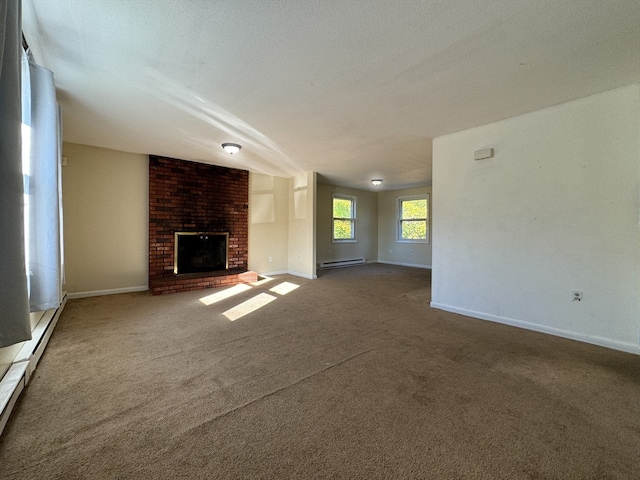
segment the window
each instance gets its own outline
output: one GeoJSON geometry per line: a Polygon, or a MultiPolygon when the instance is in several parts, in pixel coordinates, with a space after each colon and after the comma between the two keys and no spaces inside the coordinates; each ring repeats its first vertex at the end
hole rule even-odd
{"type": "Polygon", "coordinates": [[[355,223],[356,201],[356,197],[351,196],[334,194],[332,208],[332,242],[355,242],[355,223]]]}
{"type": "Polygon", "coordinates": [[[420,196],[398,197],[398,242],[429,243],[428,230],[428,195],[418,195],[420,196]]]}

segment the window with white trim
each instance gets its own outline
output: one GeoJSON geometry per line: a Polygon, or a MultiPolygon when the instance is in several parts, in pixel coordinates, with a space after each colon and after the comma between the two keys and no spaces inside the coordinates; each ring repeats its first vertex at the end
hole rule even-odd
{"type": "Polygon", "coordinates": [[[332,194],[332,240],[334,243],[345,242],[355,242],[356,197],[347,195],[337,194],[332,194]]]}
{"type": "Polygon", "coordinates": [[[420,195],[398,197],[398,228],[397,241],[411,243],[429,243],[428,203],[429,198],[428,194],[420,195]]]}

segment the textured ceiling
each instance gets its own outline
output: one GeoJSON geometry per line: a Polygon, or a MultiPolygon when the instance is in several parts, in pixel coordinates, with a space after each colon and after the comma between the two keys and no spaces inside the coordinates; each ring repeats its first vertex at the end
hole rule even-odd
{"type": "Polygon", "coordinates": [[[381,190],[431,184],[431,138],[637,82],[640,78],[640,0],[316,0],[23,0],[23,30],[37,62],[54,71],[63,113],[65,141],[137,153],[164,155],[282,176],[313,170],[330,183],[371,190],[371,178],[384,178],[381,190]],[[240,142],[243,151],[231,158],[221,150],[221,142],[240,142]]]}

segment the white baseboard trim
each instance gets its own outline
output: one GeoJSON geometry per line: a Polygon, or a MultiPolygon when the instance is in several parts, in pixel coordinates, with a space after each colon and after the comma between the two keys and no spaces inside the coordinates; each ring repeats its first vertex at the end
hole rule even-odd
{"type": "Polygon", "coordinates": [[[295,276],[296,276],[307,279],[313,280],[317,279],[317,275],[312,275],[304,274],[302,273],[289,270],[285,273],[295,276]]]}
{"type": "Polygon", "coordinates": [[[607,338],[589,335],[557,328],[490,314],[465,309],[435,302],[431,302],[430,307],[471,317],[503,324],[534,331],[553,335],[569,339],[635,354],[640,355],[640,345],[627,343],[607,338]]]}
{"type": "Polygon", "coordinates": [[[258,277],[262,276],[264,277],[268,277],[287,274],[290,273],[286,270],[281,270],[279,271],[274,271],[270,272],[258,273],[258,277]]]}
{"type": "Polygon", "coordinates": [[[56,309],[47,310],[32,332],[32,339],[24,343],[18,352],[9,369],[0,380],[0,435],[3,430],[18,398],[28,383],[39,362],[61,314],[66,304],[68,296],[64,295],[60,306],[56,309]]]}
{"type": "Polygon", "coordinates": [[[377,263],[394,265],[401,266],[426,269],[431,269],[432,267],[431,265],[417,264],[408,263],[400,262],[394,262],[378,260],[377,263]]]}
{"type": "Polygon", "coordinates": [[[85,298],[89,297],[98,296],[118,294],[136,292],[146,291],[149,289],[147,285],[143,286],[128,287],[112,289],[80,292],[68,293],[68,298],[71,299],[85,298]]]}
{"type": "Polygon", "coordinates": [[[308,279],[317,279],[317,275],[309,275],[289,270],[283,270],[281,271],[268,272],[262,273],[258,273],[258,277],[269,277],[281,275],[291,275],[308,279]]]}

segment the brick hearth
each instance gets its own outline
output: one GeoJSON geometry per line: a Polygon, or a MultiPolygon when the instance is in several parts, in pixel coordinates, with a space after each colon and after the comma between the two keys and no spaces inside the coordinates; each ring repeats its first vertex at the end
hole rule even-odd
{"type": "Polygon", "coordinates": [[[248,253],[248,171],[154,156],[149,157],[149,288],[153,294],[163,294],[257,281],[257,273],[247,271],[248,253]],[[228,270],[196,274],[174,275],[174,232],[229,232],[228,270]]]}

